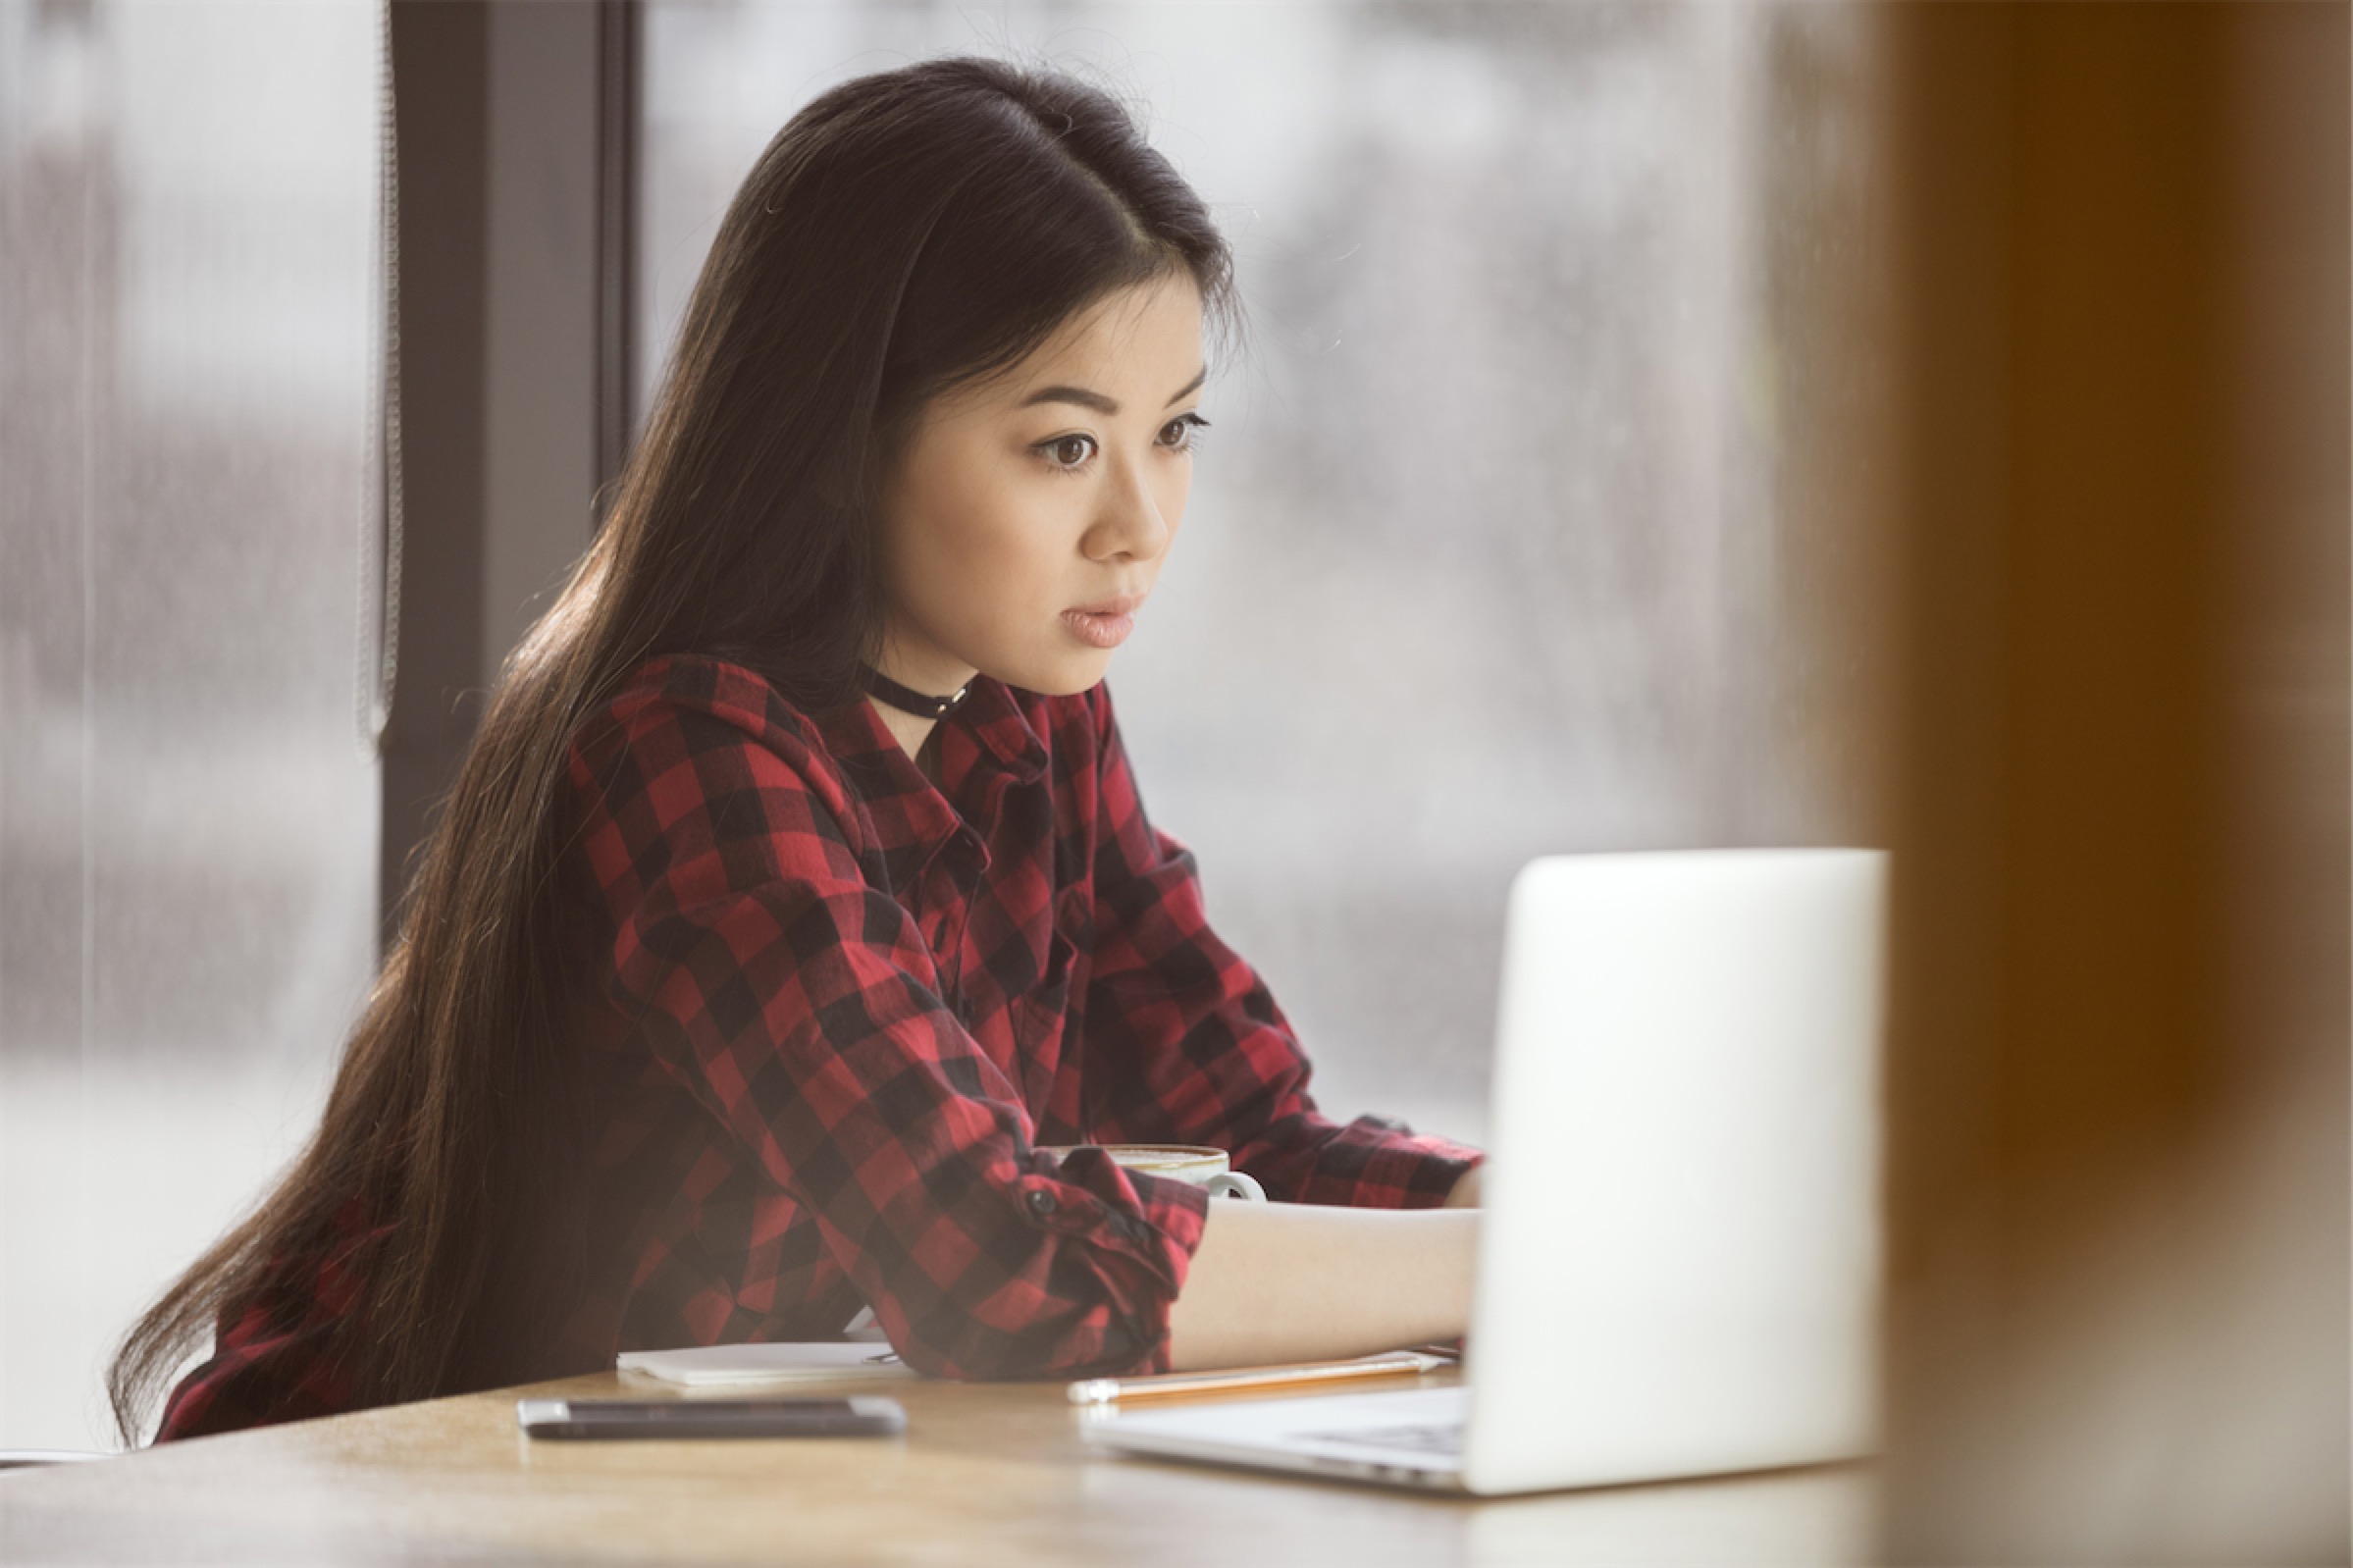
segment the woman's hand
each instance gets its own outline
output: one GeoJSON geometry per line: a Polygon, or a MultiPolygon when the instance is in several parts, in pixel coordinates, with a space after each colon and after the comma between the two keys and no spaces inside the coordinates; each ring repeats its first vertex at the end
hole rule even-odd
{"type": "Polygon", "coordinates": [[[1441,1206],[1450,1209],[1476,1209],[1482,1207],[1482,1175],[1485,1165],[1474,1165],[1459,1177],[1441,1206]]]}

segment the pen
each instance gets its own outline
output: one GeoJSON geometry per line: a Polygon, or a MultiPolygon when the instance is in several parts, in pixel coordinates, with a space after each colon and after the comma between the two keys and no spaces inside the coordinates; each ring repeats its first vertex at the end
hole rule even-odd
{"type": "Polygon", "coordinates": [[[1068,1397],[1072,1404],[1089,1406],[1138,1400],[1277,1387],[1369,1378],[1419,1374],[1451,1364],[1446,1358],[1414,1351],[1398,1351],[1355,1359],[1198,1373],[1153,1375],[1134,1378],[1081,1380],[1068,1385],[1068,1397]]]}

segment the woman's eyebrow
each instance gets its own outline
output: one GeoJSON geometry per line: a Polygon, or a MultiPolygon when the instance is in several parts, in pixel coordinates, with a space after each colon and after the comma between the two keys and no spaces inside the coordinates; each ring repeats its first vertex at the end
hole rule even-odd
{"type": "MultiPolygon", "coordinates": [[[[1039,389],[1028,395],[1017,407],[1025,407],[1048,402],[1066,402],[1088,408],[1109,416],[1116,416],[1121,408],[1115,400],[1089,389],[1059,385],[1039,389]]],[[[1167,400],[1171,405],[1188,395],[1202,386],[1206,378],[1206,366],[1193,379],[1167,400]]]]}

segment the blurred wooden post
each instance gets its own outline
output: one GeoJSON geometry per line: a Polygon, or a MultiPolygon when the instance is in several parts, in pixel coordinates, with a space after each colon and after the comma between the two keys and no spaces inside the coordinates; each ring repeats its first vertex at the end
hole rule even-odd
{"type": "Polygon", "coordinates": [[[1888,12],[1905,438],[1896,507],[1905,551],[1895,1000],[1890,1075],[1887,1561],[2346,1560],[2347,1474],[2347,13],[2335,5],[1905,7],[1888,12]]]}

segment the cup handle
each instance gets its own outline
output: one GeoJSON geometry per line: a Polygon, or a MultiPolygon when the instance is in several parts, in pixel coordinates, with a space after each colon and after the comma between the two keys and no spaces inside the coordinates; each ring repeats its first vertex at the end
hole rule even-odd
{"type": "Polygon", "coordinates": [[[1263,1188],[1255,1178],[1244,1173],[1229,1171],[1211,1176],[1204,1184],[1212,1197],[1229,1195],[1253,1202],[1267,1202],[1263,1188]]]}

